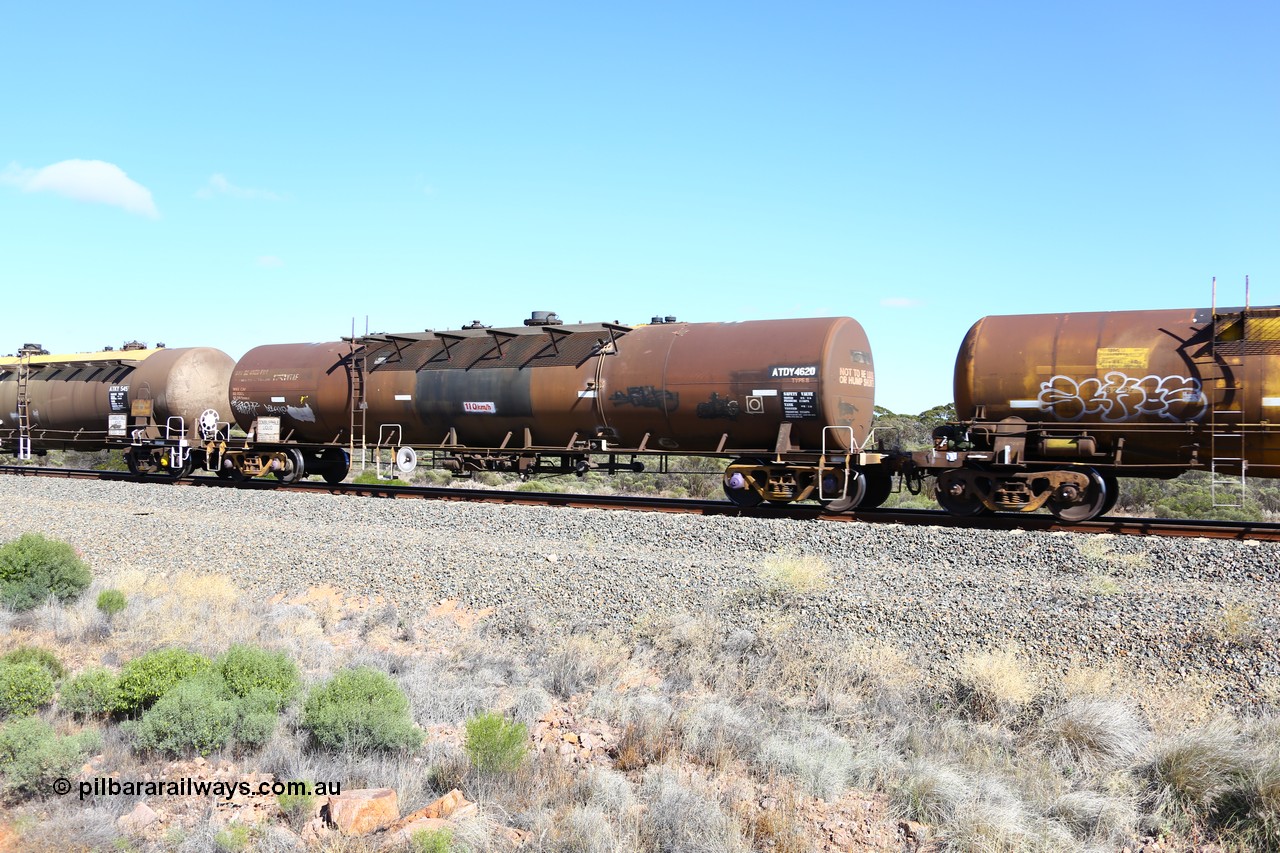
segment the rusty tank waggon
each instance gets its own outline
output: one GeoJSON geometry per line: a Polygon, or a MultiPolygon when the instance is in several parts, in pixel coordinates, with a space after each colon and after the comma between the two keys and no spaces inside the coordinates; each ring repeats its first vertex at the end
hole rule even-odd
{"type": "Polygon", "coordinates": [[[992,511],[1029,511],[1044,507],[1065,521],[1086,520],[1107,512],[1116,502],[1119,477],[1174,477],[1191,469],[1211,472],[1214,486],[1239,493],[1247,476],[1280,477],[1280,306],[1267,308],[1158,310],[985,317],[970,329],[957,356],[954,385],[958,422],[936,429],[933,450],[914,454],[906,470],[909,482],[927,472],[937,476],[936,495],[941,506],[957,516],[992,511]]]}
{"type": "Polygon", "coordinates": [[[370,448],[394,450],[395,465],[405,473],[423,460],[462,476],[482,471],[583,474],[591,470],[642,470],[644,458],[669,454],[718,456],[727,459],[723,488],[740,505],[818,499],[836,511],[883,502],[893,485],[880,454],[869,449],[875,377],[870,347],[860,324],[848,317],[723,323],[680,323],[672,316],[634,327],[613,323],[563,324],[553,312],[536,312],[522,327],[494,328],[475,323],[458,330],[358,336],[330,343],[271,345],[252,349],[237,364],[230,381],[230,402],[237,422],[250,438],[244,448],[226,445],[213,455],[224,476],[252,476],[274,470],[283,480],[316,473],[336,482],[346,475],[351,454],[370,448]]]}
{"type": "Polygon", "coordinates": [[[22,459],[54,449],[100,450],[112,447],[124,448],[129,466],[137,472],[158,471],[179,476],[190,468],[185,451],[190,433],[203,418],[207,423],[227,416],[230,410],[225,390],[235,361],[218,349],[149,347],[132,341],[116,350],[69,354],[50,354],[37,344],[25,344],[16,355],[0,359],[0,446],[22,459]]]}

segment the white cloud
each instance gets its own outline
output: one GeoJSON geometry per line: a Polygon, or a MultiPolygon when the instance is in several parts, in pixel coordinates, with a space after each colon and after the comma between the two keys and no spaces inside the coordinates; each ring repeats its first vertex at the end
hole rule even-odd
{"type": "Polygon", "coordinates": [[[51,192],[75,200],[119,207],[128,212],[154,219],[160,217],[150,191],[128,177],[126,173],[116,165],[102,161],[73,159],[59,162],[40,169],[25,169],[12,162],[0,176],[0,183],[14,186],[25,192],[51,192]]]}
{"type": "Polygon", "coordinates": [[[912,308],[921,306],[923,303],[917,299],[906,297],[887,297],[880,299],[879,303],[882,307],[897,308],[912,308]]]}
{"type": "Polygon", "coordinates": [[[217,196],[224,195],[242,199],[274,201],[282,200],[284,196],[275,192],[267,190],[240,187],[230,183],[222,173],[216,173],[211,176],[205,186],[199,189],[194,195],[199,199],[211,199],[217,196]]]}
{"type": "Polygon", "coordinates": [[[273,256],[262,256],[257,259],[257,265],[266,268],[279,268],[284,266],[284,262],[279,257],[273,256]]]}

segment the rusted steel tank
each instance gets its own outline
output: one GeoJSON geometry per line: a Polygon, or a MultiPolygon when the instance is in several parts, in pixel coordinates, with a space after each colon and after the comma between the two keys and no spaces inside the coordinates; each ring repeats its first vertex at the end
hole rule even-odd
{"type": "MultiPolygon", "coordinates": [[[[229,355],[213,347],[169,348],[156,347],[69,354],[30,355],[26,390],[32,447],[37,450],[73,448],[87,450],[103,449],[107,438],[109,416],[129,416],[133,401],[152,400],[153,418],[162,428],[170,417],[182,417],[185,430],[193,431],[202,413],[213,409],[223,421],[231,414],[226,388],[235,362],[229,355]]],[[[19,433],[18,401],[22,359],[17,357],[0,358],[0,436],[8,449],[19,433]]]]}
{"type": "Polygon", "coordinates": [[[1019,421],[1027,425],[1024,461],[1095,462],[1121,474],[1175,474],[1194,466],[1237,472],[1245,459],[1249,476],[1280,476],[1280,307],[1248,309],[1189,309],[983,317],[964,338],[955,367],[955,398],[959,420],[1003,425],[995,433],[1017,436],[1019,421]]]}
{"type": "Polygon", "coordinates": [[[845,317],[728,323],[658,323],[633,328],[612,324],[563,325],[534,319],[521,327],[375,336],[330,343],[262,346],[249,351],[237,364],[230,381],[231,405],[241,426],[248,430],[256,417],[281,417],[280,438],[302,442],[346,444],[352,436],[354,408],[368,443],[501,448],[567,448],[586,439],[598,439],[604,447],[693,452],[773,452],[785,422],[791,447],[821,448],[826,425],[845,428],[826,433],[827,446],[836,450],[866,439],[873,413],[875,374],[866,334],[854,319],[845,317]]]}

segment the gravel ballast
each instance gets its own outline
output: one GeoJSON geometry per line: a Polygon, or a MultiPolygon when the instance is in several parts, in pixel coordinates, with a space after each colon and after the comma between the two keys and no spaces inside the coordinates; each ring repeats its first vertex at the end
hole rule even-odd
{"type": "Polygon", "coordinates": [[[73,543],[101,578],[132,568],[154,575],[193,571],[225,574],[256,597],[331,585],[352,596],[381,596],[404,608],[425,609],[446,598],[492,611],[497,629],[515,629],[531,620],[569,628],[625,628],[644,616],[713,613],[730,625],[784,618],[814,643],[883,642],[899,647],[930,672],[944,671],[963,653],[1015,643],[1041,667],[1062,669],[1072,662],[1095,666],[1115,665],[1163,688],[1189,677],[1219,685],[1222,702],[1248,707],[1280,674],[1279,544],[1214,540],[978,531],[941,528],[380,499],[76,480],[0,477],[0,538],[6,541],[31,530],[73,543]],[[770,596],[758,573],[768,557],[787,552],[820,557],[831,567],[831,585],[822,592],[770,596]]]}

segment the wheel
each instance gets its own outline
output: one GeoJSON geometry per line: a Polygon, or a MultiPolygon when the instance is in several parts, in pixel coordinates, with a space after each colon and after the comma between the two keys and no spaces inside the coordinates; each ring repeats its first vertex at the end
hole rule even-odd
{"type": "Polygon", "coordinates": [[[1087,521],[1101,515],[1106,509],[1109,496],[1112,492],[1103,476],[1093,469],[1086,469],[1081,473],[1086,473],[1090,482],[1081,500],[1074,502],[1057,502],[1051,498],[1046,504],[1053,515],[1061,521],[1072,523],[1087,521]]]}
{"type": "Polygon", "coordinates": [[[335,485],[344,481],[349,471],[350,465],[349,455],[346,450],[338,447],[329,447],[321,454],[320,459],[323,464],[322,476],[326,483],[335,485]]]}
{"type": "MultiPolygon", "coordinates": [[[[175,481],[179,480],[188,475],[193,471],[194,464],[189,452],[184,460],[176,468],[171,465],[160,470],[167,478],[175,481]]],[[[170,462],[174,459],[171,455],[170,462]]]]}
{"type": "Polygon", "coordinates": [[[891,475],[877,473],[866,475],[867,484],[866,491],[861,501],[856,505],[861,509],[873,509],[882,505],[893,492],[893,479],[891,475]]]}
{"type": "Polygon", "coordinates": [[[124,451],[124,456],[127,467],[131,474],[140,477],[155,473],[158,469],[152,462],[149,454],[138,454],[134,448],[129,448],[124,451]]]}
{"type": "Polygon", "coordinates": [[[233,466],[229,468],[223,467],[219,467],[215,475],[220,479],[228,480],[234,482],[243,482],[249,478],[233,466]]]}
{"type": "MultiPolygon", "coordinates": [[[[835,514],[847,512],[855,507],[860,506],[865,499],[868,486],[868,478],[860,471],[855,469],[850,471],[845,497],[821,501],[824,511],[835,514]]],[[[839,487],[839,480],[834,473],[828,475],[823,484],[824,490],[831,492],[837,491],[839,487]]]]}
{"type": "Polygon", "coordinates": [[[757,506],[763,502],[762,496],[748,486],[746,479],[742,474],[736,472],[725,477],[722,484],[724,492],[729,501],[740,507],[747,508],[757,506]]]}
{"type": "Polygon", "coordinates": [[[1101,475],[1107,491],[1107,498],[1099,515],[1104,516],[1109,515],[1114,508],[1119,498],[1120,494],[1118,479],[1114,474],[1105,473],[1101,475]]]}
{"type": "Polygon", "coordinates": [[[969,487],[965,480],[954,472],[948,471],[938,476],[935,491],[935,498],[941,507],[953,516],[968,517],[984,514],[986,508],[979,496],[969,487]]]}
{"type": "Polygon", "coordinates": [[[286,485],[298,482],[305,476],[305,462],[301,451],[295,448],[286,448],[283,452],[287,463],[286,468],[280,471],[275,472],[275,476],[281,483],[286,485]]]}

